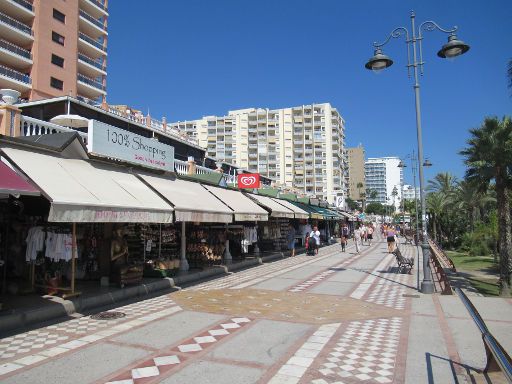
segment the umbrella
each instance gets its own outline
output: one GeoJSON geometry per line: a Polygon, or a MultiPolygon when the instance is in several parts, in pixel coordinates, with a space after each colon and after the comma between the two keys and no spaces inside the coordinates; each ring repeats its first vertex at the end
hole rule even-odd
{"type": "Polygon", "coordinates": [[[81,128],[88,127],[89,120],[86,118],[78,115],[70,114],[63,114],[65,115],[60,115],[53,117],[50,121],[52,123],[72,128],[81,128]]]}

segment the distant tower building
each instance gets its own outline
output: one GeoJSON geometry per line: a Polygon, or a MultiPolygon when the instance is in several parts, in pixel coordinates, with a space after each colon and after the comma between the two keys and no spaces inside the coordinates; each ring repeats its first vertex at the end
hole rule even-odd
{"type": "Polygon", "coordinates": [[[400,160],[398,157],[384,157],[380,158],[369,158],[365,164],[365,173],[366,189],[370,191],[375,190],[378,196],[374,199],[368,199],[369,202],[378,202],[384,204],[394,204],[397,209],[398,209],[401,199],[401,187],[403,180],[403,175],[402,168],[398,167],[400,160]],[[395,187],[397,194],[393,197],[393,191],[395,187]]]}
{"type": "Polygon", "coordinates": [[[0,88],[20,90],[22,99],[35,100],[66,95],[74,96],[92,104],[105,102],[106,91],[107,23],[107,0],[0,0],[0,88]]]}
{"type": "Polygon", "coordinates": [[[364,193],[366,189],[365,174],[365,151],[363,146],[359,145],[358,147],[347,148],[348,168],[348,196],[353,200],[357,200],[361,199],[361,193],[364,193]],[[358,189],[358,185],[363,185],[361,186],[358,189]]]}

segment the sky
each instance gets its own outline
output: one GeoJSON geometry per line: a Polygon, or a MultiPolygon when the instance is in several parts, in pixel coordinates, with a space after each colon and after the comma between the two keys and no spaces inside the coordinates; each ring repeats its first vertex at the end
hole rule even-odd
{"type": "MultiPolygon", "coordinates": [[[[366,0],[149,0],[142,3],[137,0],[111,0],[109,4],[107,100],[109,104],[126,104],[160,119],[164,116],[171,122],[198,118],[208,115],[226,115],[228,110],[253,107],[280,108],[328,101],[338,109],[346,122],[346,146],[364,145],[367,157],[398,156],[404,158],[418,148],[417,143],[413,80],[407,76],[407,51],[404,38],[392,39],[383,49],[394,61],[394,65],[377,75],[363,67],[373,53],[372,42],[385,40],[394,28],[402,26],[411,31],[410,10],[416,11],[416,29],[422,21],[433,20],[446,30],[458,25],[458,37],[472,47],[467,53],[453,60],[439,59],[436,54],[449,36],[438,31],[424,32],[423,48],[424,74],[420,79],[421,105],[424,153],[434,165],[424,173],[427,179],[440,172],[449,172],[460,178],[464,176],[465,169],[462,157],[457,153],[464,147],[469,136],[468,129],[480,126],[485,117],[512,115],[512,91],[507,88],[506,66],[512,55],[512,2],[508,0],[478,1],[434,0],[430,1],[392,0],[381,2],[366,0]]],[[[410,165],[404,174],[406,183],[412,182],[410,165]]]]}

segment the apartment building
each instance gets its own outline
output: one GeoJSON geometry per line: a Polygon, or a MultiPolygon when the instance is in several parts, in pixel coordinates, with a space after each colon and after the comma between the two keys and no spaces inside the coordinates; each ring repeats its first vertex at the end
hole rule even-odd
{"type": "Polygon", "coordinates": [[[192,138],[197,139],[200,146],[207,149],[207,155],[270,178],[280,185],[295,189],[307,195],[314,195],[332,203],[346,197],[346,178],[347,162],[344,155],[345,123],[339,112],[328,103],[321,103],[280,109],[252,108],[229,111],[226,116],[206,116],[201,119],[171,123],[171,127],[184,131],[192,138]]]}
{"type": "Polygon", "coordinates": [[[346,148],[348,164],[348,196],[353,200],[361,200],[361,193],[364,193],[366,190],[365,173],[365,152],[363,147],[360,144],[358,147],[346,148]]]}
{"type": "Polygon", "coordinates": [[[419,187],[416,187],[416,192],[415,189],[412,185],[408,185],[406,184],[404,185],[403,186],[403,192],[404,198],[405,200],[409,200],[420,199],[420,191],[419,187]]]}
{"type": "Polygon", "coordinates": [[[0,0],[0,88],[20,90],[22,99],[35,100],[65,95],[75,96],[91,104],[105,102],[106,94],[107,20],[107,0],[0,0]]]}
{"type": "Polygon", "coordinates": [[[394,204],[398,210],[402,195],[401,186],[403,182],[403,175],[402,168],[398,167],[400,160],[398,157],[383,157],[381,158],[369,158],[365,163],[365,172],[366,190],[374,190],[378,193],[375,199],[368,199],[369,202],[378,202],[384,204],[394,204]],[[396,196],[392,193],[396,187],[396,196]]]}

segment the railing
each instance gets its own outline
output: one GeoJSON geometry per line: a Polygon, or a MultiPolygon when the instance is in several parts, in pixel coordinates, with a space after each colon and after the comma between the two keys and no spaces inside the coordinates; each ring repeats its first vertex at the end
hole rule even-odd
{"type": "Polygon", "coordinates": [[[431,239],[428,239],[428,242],[431,248],[435,250],[439,257],[440,261],[444,268],[449,268],[453,270],[455,273],[455,266],[450,258],[447,256],[438,243],[431,239]]]}
{"type": "Polygon", "coordinates": [[[102,21],[97,19],[90,15],[86,12],[81,9],[80,8],[79,14],[87,20],[89,21],[101,29],[104,30],[104,25],[102,21]]]}
{"type": "Polygon", "coordinates": [[[481,334],[485,349],[487,360],[483,373],[501,371],[509,382],[512,383],[512,360],[505,350],[490,332],[481,316],[470,300],[460,288],[455,288],[455,291],[463,303],[475,323],[481,334]]]}
{"type": "Polygon", "coordinates": [[[87,145],[87,134],[85,133],[76,131],[70,128],[48,122],[40,120],[26,116],[21,115],[20,124],[20,136],[27,136],[42,135],[59,133],[68,132],[77,132],[82,138],[87,145]]]}
{"type": "Polygon", "coordinates": [[[32,36],[32,29],[28,26],[12,18],[5,14],[1,13],[0,14],[0,21],[1,21],[31,36],[32,36]]]}
{"type": "Polygon", "coordinates": [[[104,10],[105,8],[105,4],[103,0],[87,0],[90,2],[94,4],[100,8],[104,10]]]}
{"type": "Polygon", "coordinates": [[[106,88],[102,84],[95,80],[83,75],[79,73],[77,76],[78,81],[85,83],[91,86],[104,91],[105,89],[106,88]]]}
{"type": "Polygon", "coordinates": [[[79,32],[79,38],[83,40],[101,50],[105,52],[107,51],[106,47],[104,47],[102,43],[98,41],[93,39],[85,34],[81,32],[79,32]]]}
{"type": "Polygon", "coordinates": [[[90,105],[96,106],[101,103],[96,100],[91,99],[87,97],[80,95],[76,95],[77,99],[90,105]]]}
{"type": "Polygon", "coordinates": [[[103,71],[104,71],[103,64],[103,60],[99,59],[100,60],[95,60],[81,53],[78,53],[78,59],[91,65],[103,71]]]}
{"type": "MultiPolygon", "coordinates": [[[[188,162],[180,160],[175,160],[174,162],[175,166],[175,170],[178,175],[188,175],[188,162]]],[[[196,165],[196,170],[195,174],[218,174],[215,170],[198,165],[196,165]]],[[[231,184],[236,181],[236,176],[231,175],[227,174],[223,174],[223,178],[226,183],[231,184]]]]}
{"type": "Polygon", "coordinates": [[[31,84],[31,77],[22,73],[7,67],[0,65],[0,75],[3,75],[13,79],[27,84],[31,84]]]}
{"type": "Polygon", "coordinates": [[[18,4],[27,9],[33,12],[33,6],[30,2],[23,0],[11,0],[18,4]]]}
{"type": "Polygon", "coordinates": [[[18,46],[7,41],[2,39],[0,39],[0,48],[2,48],[14,53],[20,56],[24,57],[28,59],[32,59],[32,57],[31,52],[18,46]]]}

